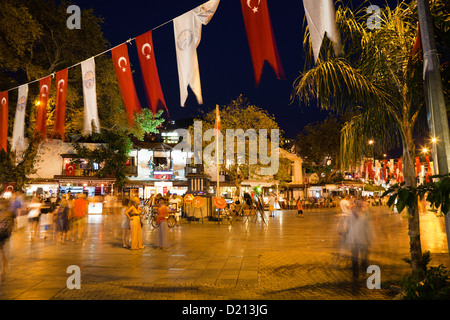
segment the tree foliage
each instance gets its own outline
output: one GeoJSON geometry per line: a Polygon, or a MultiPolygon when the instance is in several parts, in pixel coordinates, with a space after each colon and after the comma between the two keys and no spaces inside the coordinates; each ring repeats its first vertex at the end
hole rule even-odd
{"type": "MultiPolygon", "coordinates": [[[[222,134],[225,140],[227,129],[241,129],[245,132],[250,129],[254,129],[258,133],[261,128],[267,130],[267,138],[268,156],[270,153],[271,139],[270,135],[271,129],[279,130],[280,144],[282,143],[282,137],[283,133],[280,129],[274,117],[265,110],[253,105],[244,97],[240,94],[236,99],[231,101],[228,105],[219,107],[222,134]]],[[[237,160],[235,155],[234,164],[228,165],[225,163],[221,166],[221,170],[227,173],[238,186],[243,179],[251,179],[256,177],[263,178],[259,174],[259,169],[262,164],[259,161],[259,147],[258,150],[258,164],[250,164],[249,157],[249,144],[246,142],[245,151],[245,159],[237,160]]],[[[215,109],[194,120],[202,121],[202,129],[203,133],[209,129],[213,129],[215,124],[216,113],[215,109]]],[[[191,133],[191,137],[194,138],[194,125],[189,128],[191,133]]],[[[234,154],[237,155],[237,143],[234,143],[234,154]]],[[[203,148],[211,142],[203,141],[203,148]]]]}
{"type": "Polygon", "coordinates": [[[335,175],[338,173],[339,166],[340,132],[342,125],[336,117],[331,115],[322,122],[312,123],[304,127],[303,131],[297,135],[295,143],[295,151],[302,159],[302,163],[305,168],[318,174],[325,183],[330,183],[335,175]],[[331,165],[327,164],[331,160],[331,165]]]}
{"type": "Polygon", "coordinates": [[[148,109],[144,109],[142,113],[135,115],[135,125],[129,130],[118,130],[114,128],[109,130],[104,129],[100,134],[94,133],[91,140],[102,144],[94,149],[89,148],[77,142],[72,143],[77,155],[85,159],[91,167],[93,163],[99,164],[99,169],[94,175],[98,177],[115,177],[115,186],[121,188],[127,181],[127,171],[125,164],[133,147],[133,141],[137,139],[142,141],[146,133],[158,133],[157,127],[164,122],[164,118],[160,118],[162,114],[162,110],[158,111],[155,115],[148,109]]]}
{"type": "MultiPolygon", "coordinates": [[[[66,108],[65,140],[68,141],[79,136],[83,129],[84,109],[80,62],[107,50],[110,45],[103,35],[102,29],[103,19],[94,13],[92,9],[83,9],[81,13],[82,29],[68,29],[66,24],[68,16],[66,10],[71,3],[67,1],[30,0],[25,2],[20,0],[4,0],[0,12],[0,91],[38,79],[69,67],[66,108]]],[[[145,133],[156,132],[157,126],[163,122],[161,111],[155,116],[145,108],[143,113],[136,116],[136,125],[131,128],[128,125],[123,103],[111,58],[106,54],[95,57],[97,90],[97,101],[100,124],[103,135],[92,138],[111,142],[110,150],[127,150],[130,142],[128,134],[142,140],[145,133]],[[106,136],[112,132],[121,137],[114,141],[106,136]],[[123,146],[118,146],[118,142],[124,142],[123,146]]],[[[30,83],[26,111],[26,138],[33,143],[33,147],[38,147],[40,142],[34,140],[36,113],[36,104],[39,88],[38,82],[30,83]]],[[[3,181],[26,180],[25,172],[31,172],[36,160],[36,152],[25,152],[23,160],[30,166],[30,170],[22,171],[17,166],[15,171],[24,173],[20,178],[8,169],[15,161],[0,162],[0,176],[3,181]]],[[[48,138],[52,137],[56,96],[56,88],[52,83],[47,110],[47,126],[48,138]]],[[[9,107],[9,115],[8,136],[12,136],[15,108],[9,107]]],[[[10,102],[17,101],[17,90],[11,90],[9,97],[10,102]]],[[[18,154],[12,154],[8,147],[8,154],[1,159],[15,159],[18,154]]]]}

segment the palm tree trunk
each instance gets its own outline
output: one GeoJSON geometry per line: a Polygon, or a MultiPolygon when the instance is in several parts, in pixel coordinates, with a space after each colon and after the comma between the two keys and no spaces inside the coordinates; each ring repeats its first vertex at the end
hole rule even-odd
{"type": "MultiPolygon", "coordinates": [[[[408,226],[410,241],[411,266],[413,275],[419,282],[423,270],[422,259],[422,254],[420,234],[420,225],[419,214],[418,199],[416,199],[413,208],[407,207],[408,215],[408,226]]],[[[405,144],[403,156],[405,167],[404,166],[405,185],[415,187],[417,183],[416,182],[415,171],[413,163],[413,157],[415,153],[415,148],[412,136],[412,129],[410,125],[406,125],[404,128],[405,136],[405,144]]]]}

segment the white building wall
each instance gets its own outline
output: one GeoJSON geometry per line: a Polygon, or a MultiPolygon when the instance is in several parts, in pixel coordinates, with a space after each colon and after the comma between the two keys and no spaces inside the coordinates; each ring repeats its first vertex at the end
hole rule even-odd
{"type": "MultiPolygon", "coordinates": [[[[29,177],[33,179],[39,178],[46,179],[53,179],[55,175],[61,175],[63,166],[63,159],[60,154],[66,154],[75,153],[74,149],[71,143],[64,142],[58,139],[48,140],[48,141],[41,144],[38,151],[39,160],[36,166],[37,172],[29,177]]],[[[81,144],[93,149],[99,146],[101,144],[88,143],[90,144],[81,144]]]]}

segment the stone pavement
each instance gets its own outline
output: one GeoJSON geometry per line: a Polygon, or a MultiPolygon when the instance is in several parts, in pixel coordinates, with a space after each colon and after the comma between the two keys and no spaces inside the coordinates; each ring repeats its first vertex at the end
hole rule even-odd
{"type": "MultiPolygon", "coordinates": [[[[407,229],[407,220],[404,216],[390,212],[387,207],[372,207],[370,213],[375,236],[369,263],[380,267],[382,288],[369,290],[366,284],[369,275],[364,270],[356,280],[352,277],[348,260],[339,258],[338,238],[336,228],[340,213],[334,209],[320,209],[306,210],[303,217],[298,217],[295,211],[278,211],[274,217],[267,217],[267,225],[259,219],[250,221],[236,220],[231,224],[211,222],[185,222],[170,230],[171,246],[163,251],[152,247],[156,232],[151,226],[144,226],[144,250],[132,251],[121,247],[120,218],[114,215],[90,215],[83,240],[59,243],[52,237],[31,240],[26,227],[15,232],[8,246],[9,268],[0,286],[0,299],[5,300],[391,300],[397,294],[388,288],[411,269],[401,258],[409,257],[409,247],[407,229]],[[70,265],[79,266],[81,273],[81,289],[67,289],[66,281],[72,275],[66,271],[70,265]]],[[[448,269],[450,265],[443,218],[429,212],[421,216],[422,249],[431,251],[432,265],[444,264],[448,269]]]]}

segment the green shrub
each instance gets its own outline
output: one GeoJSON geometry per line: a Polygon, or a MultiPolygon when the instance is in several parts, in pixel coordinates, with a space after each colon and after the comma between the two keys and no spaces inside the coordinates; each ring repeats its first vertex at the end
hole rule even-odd
{"type": "MultiPolygon", "coordinates": [[[[402,280],[401,285],[404,294],[403,299],[408,300],[446,300],[450,299],[450,290],[449,275],[447,269],[442,264],[437,267],[428,267],[428,263],[431,261],[429,250],[423,254],[423,270],[420,276],[423,280],[419,282],[416,281],[417,277],[415,275],[409,274],[405,275],[402,280]]],[[[404,261],[410,263],[410,259],[404,259],[404,261]]]]}

